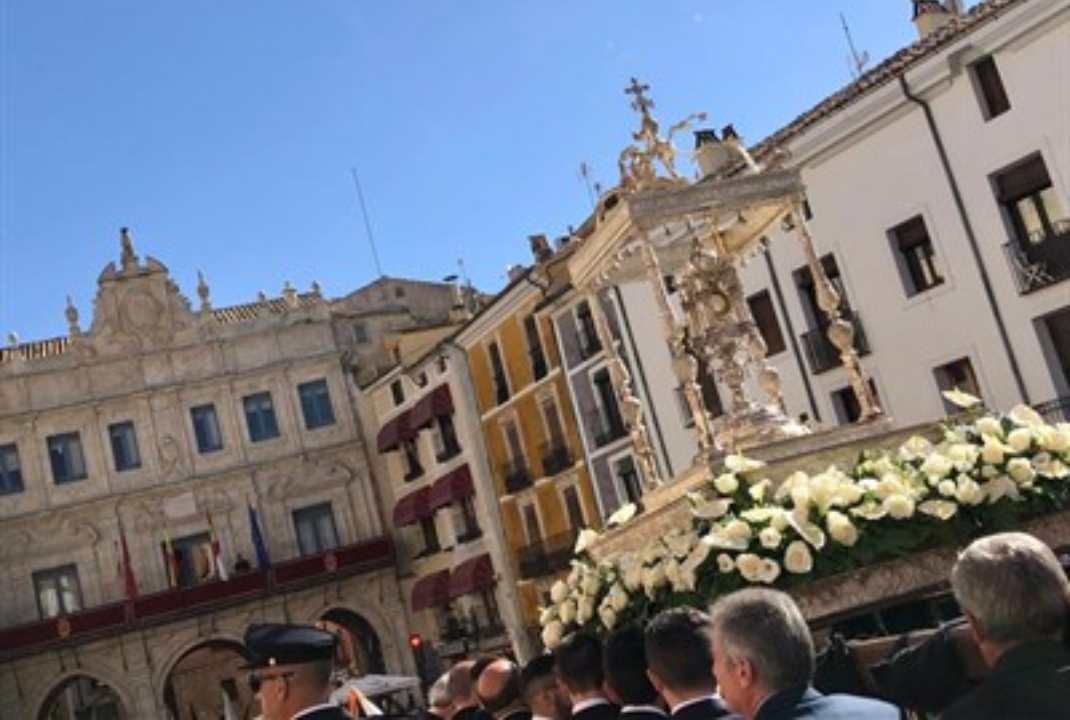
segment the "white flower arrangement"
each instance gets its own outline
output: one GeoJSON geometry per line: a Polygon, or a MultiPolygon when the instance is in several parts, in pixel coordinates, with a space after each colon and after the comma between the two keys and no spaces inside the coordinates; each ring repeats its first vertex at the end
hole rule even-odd
{"type": "MultiPolygon", "coordinates": [[[[690,493],[691,527],[677,529],[634,550],[620,553],[595,565],[586,551],[598,540],[594,531],[585,530],[578,539],[572,572],[550,588],[551,605],[540,612],[543,644],[552,649],[566,633],[582,627],[601,634],[628,622],[641,622],[665,607],[682,604],[706,605],[716,596],[750,584],[793,584],[854,569],[852,549],[865,548],[864,557],[880,560],[901,557],[956,538],[964,542],[1012,517],[1029,517],[1070,507],[1070,423],[1048,424],[1032,409],[1021,405],[1004,415],[978,414],[978,398],[953,390],[944,397],[971,412],[945,425],[940,441],[914,436],[892,451],[867,452],[848,472],[835,466],[813,475],[796,471],[779,483],[761,476],[763,462],[733,454],[700,492],[690,493]]],[[[626,506],[614,514],[615,525],[630,520],[637,508],[626,506]]]]}

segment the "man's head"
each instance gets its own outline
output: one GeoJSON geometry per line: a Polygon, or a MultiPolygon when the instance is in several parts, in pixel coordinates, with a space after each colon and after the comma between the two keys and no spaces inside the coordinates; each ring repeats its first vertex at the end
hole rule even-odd
{"type": "Polygon", "coordinates": [[[746,718],[752,718],[761,702],[771,694],[788,688],[808,685],[812,680],[815,664],[813,642],[808,626],[794,601],[785,593],[765,588],[751,588],[732,593],[719,599],[712,607],[710,625],[713,639],[714,671],[721,693],[729,707],[746,718]]]}
{"type": "Polygon", "coordinates": [[[474,687],[483,671],[485,669],[496,660],[501,659],[497,656],[485,655],[476,659],[472,664],[470,671],[470,678],[474,687]]]}
{"type": "Polygon", "coordinates": [[[554,656],[547,654],[536,657],[526,664],[521,673],[521,683],[524,700],[534,715],[561,720],[567,720],[570,715],[570,704],[567,692],[559,684],[556,674],[554,656]]]}
{"type": "Polygon", "coordinates": [[[620,705],[655,705],[659,699],[658,691],[651,682],[647,673],[648,668],[642,630],[635,626],[630,626],[614,632],[605,643],[603,663],[605,679],[604,685],[611,700],[620,705]]]}
{"type": "Polygon", "coordinates": [[[708,618],[705,614],[692,608],[674,608],[659,613],[647,626],[644,637],[649,679],[658,692],[671,707],[681,702],[713,693],[712,654],[707,628],[708,618]]]}
{"type": "Polygon", "coordinates": [[[498,720],[525,707],[522,699],[520,671],[516,664],[506,659],[494,659],[480,673],[476,687],[477,695],[484,710],[498,720]]]}
{"type": "Polygon", "coordinates": [[[454,664],[448,672],[448,690],[453,699],[454,709],[458,710],[478,705],[478,699],[475,694],[475,689],[471,674],[475,662],[466,660],[454,664]]]}
{"type": "Polygon", "coordinates": [[[1014,532],[991,535],[975,541],[961,553],[951,573],[951,584],[956,599],[966,615],[985,660],[991,665],[1008,649],[1023,642],[1059,637],[1070,610],[1070,585],[1056,556],[1048,546],[1034,537],[1025,533],[1014,532]]]}
{"type": "Polygon", "coordinates": [[[245,635],[245,645],[252,657],[250,664],[250,686],[260,702],[264,720],[286,720],[303,709],[326,702],[330,694],[336,639],[334,635],[311,626],[262,624],[250,626],[245,635]]]}
{"type": "Polygon", "coordinates": [[[429,711],[434,715],[442,720],[450,720],[453,714],[453,698],[449,690],[449,677],[448,673],[444,673],[431,686],[428,693],[428,697],[429,711]]]}
{"type": "Polygon", "coordinates": [[[575,632],[563,639],[554,652],[554,656],[558,678],[566,689],[573,704],[581,700],[602,695],[603,673],[601,643],[595,636],[581,632],[575,632]]]}

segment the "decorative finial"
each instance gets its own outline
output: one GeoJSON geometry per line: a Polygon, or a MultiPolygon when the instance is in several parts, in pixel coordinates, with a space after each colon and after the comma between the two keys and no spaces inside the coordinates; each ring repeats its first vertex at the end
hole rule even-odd
{"type": "Polygon", "coordinates": [[[268,299],[266,292],[260,289],[257,294],[257,300],[262,303],[267,301],[268,299]]]}
{"type": "Polygon", "coordinates": [[[210,290],[202,272],[198,269],[197,273],[198,281],[197,290],[198,296],[201,301],[201,312],[207,312],[211,310],[210,295],[210,290]]]}
{"type": "Polygon", "coordinates": [[[654,105],[654,101],[646,96],[649,86],[632,77],[630,85],[623,92],[634,97],[630,104],[633,109],[640,113],[640,129],[632,134],[635,144],[628,145],[620,154],[618,161],[621,188],[628,193],[650,186],[657,178],[655,162],[661,165],[670,179],[679,181],[680,177],[675,168],[675,150],[671,140],[676,133],[689,127],[694,120],[705,121],[705,113],[693,114],[672,126],[664,138],[659,136],[660,126],[649,111],[654,105]]]}
{"type": "Polygon", "coordinates": [[[630,85],[623,91],[627,94],[635,96],[630,104],[633,109],[641,113],[642,116],[649,117],[649,110],[655,106],[654,101],[646,97],[644,93],[650,89],[650,85],[640,83],[634,76],[630,81],[630,85]]]}
{"type": "Polygon", "coordinates": [[[121,227],[120,232],[121,256],[121,262],[124,272],[136,270],[138,265],[138,257],[134,250],[131,236],[127,227],[121,227]]]}
{"type": "Polygon", "coordinates": [[[286,304],[291,308],[297,307],[298,301],[297,291],[288,279],[284,284],[282,291],[283,298],[286,304]]]}
{"type": "Polygon", "coordinates": [[[317,280],[313,280],[311,286],[311,290],[312,294],[318,297],[322,295],[321,287],[317,280]]]}
{"type": "Polygon", "coordinates": [[[80,335],[81,331],[78,323],[79,319],[79,313],[73,302],[71,295],[67,294],[66,300],[65,316],[68,322],[70,336],[75,337],[80,335]]]}

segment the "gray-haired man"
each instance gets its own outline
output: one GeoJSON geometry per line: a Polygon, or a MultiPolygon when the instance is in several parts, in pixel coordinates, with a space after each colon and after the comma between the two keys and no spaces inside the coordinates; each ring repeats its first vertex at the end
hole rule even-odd
{"type": "Polygon", "coordinates": [[[1015,532],[992,535],[975,541],[959,557],[952,571],[951,582],[954,594],[965,614],[982,656],[993,672],[983,684],[951,706],[940,716],[946,720],[984,720],[988,718],[1028,718],[1035,720],[1066,718],[1070,712],[1070,651],[1061,638],[1070,613],[1070,585],[1054,553],[1041,541],[1027,534],[1015,532]]]}
{"type": "Polygon", "coordinates": [[[712,608],[710,624],[713,640],[713,669],[722,696],[731,710],[750,720],[793,720],[799,718],[818,720],[899,720],[900,712],[896,707],[880,701],[845,695],[823,695],[811,687],[815,664],[813,644],[809,629],[800,611],[790,596],[778,591],[756,588],[743,590],[721,597],[712,608]]]}

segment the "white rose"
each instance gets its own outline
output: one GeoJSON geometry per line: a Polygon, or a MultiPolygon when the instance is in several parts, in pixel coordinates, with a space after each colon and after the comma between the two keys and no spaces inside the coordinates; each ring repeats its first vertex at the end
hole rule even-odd
{"type": "Polygon", "coordinates": [[[1025,458],[1013,458],[1007,464],[1007,472],[1014,481],[1021,485],[1029,483],[1034,479],[1035,473],[1029,460],[1025,458]]]}
{"type": "Polygon", "coordinates": [[[1032,431],[1028,428],[1017,428],[1008,434],[1007,441],[1010,446],[1015,452],[1020,453],[1027,451],[1031,446],[1033,438],[1032,431]]]}
{"type": "Polygon", "coordinates": [[[594,599],[588,596],[583,596],[580,600],[577,607],[576,618],[578,624],[583,625],[590,621],[595,612],[594,599]]]}
{"type": "Polygon", "coordinates": [[[949,479],[945,479],[939,483],[938,490],[941,495],[947,497],[954,497],[956,490],[956,486],[955,482],[949,479]]]}
{"type": "Polygon", "coordinates": [[[968,443],[957,443],[948,447],[947,454],[948,459],[952,461],[956,470],[963,472],[970,470],[976,463],[979,454],[979,450],[975,445],[968,443]]]}
{"type": "Polygon", "coordinates": [[[849,480],[840,484],[837,488],[834,495],[834,504],[843,507],[849,507],[858,503],[862,498],[865,492],[864,488],[849,480]]]}
{"type": "Polygon", "coordinates": [[[967,477],[960,477],[956,494],[956,498],[959,503],[969,505],[978,505],[983,501],[985,496],[979,485],[973,480],[967,477]]]}
{"type": "Polygon", "coordinates": [[[1004,459],[1004,445],[992,435],[985,435],[983,438],[983,445],[981,449],[981,458],[986,463],[994,465],[998,465],[1002,463],[1004,459]]]}
{"type": "Polygon", "coordinates": [[[550,592],[551,600],[555,603],[560,603],[567,598],[569,591],[568,585],[563,580],[557,580],[552,586],[550,592]]]}
{"type": "Polygon", "coordinates": [[[927,456],[932,450],[932,444],[926,439],[919,436],[912,436],[900,446],[898,453],[900,458],[905,461],[912,461],[927,456]]]}
{"type": "Polygon", "coordinates": [[[1045,424],[1043,418],[1032,408],[1023,404],[1019,404],[1013,408],[1007,415],[1011,420],[1019,425],[1029,427],[1037,427],[1045,424]]]}
{"type": "Polygon", "coordinates": [[[568,588],[575,589],[579,584],[581,577],[581,564],[577,561],[573,561],[571,570],[566,580],[568,588]]]}
{"type": "Polygon", "coordinates": [[[808,546],[804,541],[796,540],[789,544],[785,552],[783,564],[788,571],[795,574],[803,574],[808,573],[812,570],[813,564],[813,559],[808,546]]]}
{"type": "Polygon", "coordinates": [[[597,572],[589,572],[584,575],[582,582],[582,590],[584,594],[591,596],[597,595],[601,585],[601,582],[597,572]]]}
{"type": "Polygon", "coordinates": [[[998,438],[1002,438],[1003,432],[1002,424],[997,418],[990,416],[986,416],[978,419],[974,424],[974,428],[980,435],[990,435],[998,438]]]}
{"type": "Polygon", "coordinates": [[[557,608],[553,606],[541,609],[539,620],[539,624],[544,627],[557,617],[557,608]]]}
{"type": "Polygon", "coordinates": [[[1020,501],[1020,495],[1018,491],[1018,487],[1007,475],[1002,475],[980,486],[983,495],[987,500],[989,504],[993,504],[1004,497],[1008,497],[1015,501],[1020,501]]]}
{"type": "Polygon", "coordinates": [[[914,514],[915,506],[914,500],[906,495],[900,494],[892,495],[884,500],[883,507],[892,518],[899,519],[905,519],[910,517],[914,514]]]}
{"type": "Polygon", "coordinates": [[[615,584],[610,592],[608,596],[610,604],[617,613],[621,612],[629,606],[629,598],[628,594],[619,584],[615,584]]]}
{"type": "Polygon", "coordinates": [[[858,539],[858,531],[856,527],[846,515],[837,511],[830,511],[825,518],[830,536],[838,543],[849,547],[854,545],[858,539]]]}
{"type": "Polygon", "coordinates": [[[986,479],[994,477],[1000,474],[999,470],[996,466],[987,464],[982,466],[980,473],[981,477],[986,479]]]}
{"type": "Polygon", "coordinates": [[[578,555],[586,551],[598,538],[598,534],[596,531],[586,528],[580,531],[580,532],[574,547],[574,553],[578,555]]]}
{"type": "Polygon", "coordinates": [[[560,644],[563,633],[563,628],[562,623],[555,620],[544,626],[541,636],[543,644],[548,650],[553,650],[560,644]]]}
{"type": "Polygon", "coordinates": [[[929,500],[921,503],[918,507],[918,510],[925,514],[936,517],[944,521],[950,519],[956,512],[958,507],[956,503],[945,500],[929,500]]]}
{"type": "Polygon", "coordinates": [[[789,524],[787,516],[787,512],[781,511],[772,515],[770,522],[772,527],[773,527],[782,533],[789,527],[789,524]]]}
{"type": "Polygon", "coordinates": [[[950,458],[939,452],[934,452],[927,457],[921,467],[921,471],[930,478],[940,479],[947,476],[954,468],[954,462],[950,458]]]}
{"type": "MultiPolygon", "coordinates": [[[[906,487],[903,482],[901,476],[895,473],[886,473],[880,480],[874,489],[874,493],[879,499],[884,500],[893,495],[900,495],[906,493],[906,487]]],[[[947,471],[950,471],[951,467],[950,461],[938,453],[931,454],[922,469],[924,473],[926,465],[935,458],[946,464],[947,471]]]]}
{"type": "Polygon", "coordinates": [[[752,553],[742,553],[736,559],[736,566],[742,576],[749,582],[758,582],[761,576],[763,568],[762,558],[752,553]]]}
{"type": "Polygon", "coordinates": [[[558,609],[558,613],[561,623],[567,626],[573,622],[576,618],[577,609],[576,604],[573,600],[569,599],[560,604],[558,609]]]}
{"type": "Polygon", "coordinates": [[[756,502],[763,502],[766,493],[772,484],[768,478],[752,485],[748,488],[748,492],[751,498],[756,502]]]}
{"type": "Polygon", "coordinates": [[[733,519],[723,527],[722,533],[727,539],[741,541],[750,539],[752,535],[750,525],[745,521],[738,519],[733,519]]]}
{"type": "Polygon", "coordinates": [[[730,473],[725,473],[716,477],[714,481],[715,488],[723,495],[730,495],[736,492],[739,486],[738,480],[734,474],[730,473]]]}
{"type": "Polygon", "coordinates": [[[781,534],[774,527],[767,527],[759,532],[759,539],[762,546],[768,549],[775,549],[780,546],[782,539],[781,534]]]}
{"type": "Polygon", "coordinates": [[[642,586],[642,567],[637,564],[633,564],[625,570],[623,577],[623,582],[626,589],[631,592],[637,591],[642,586]]]}
{"type": "Polygon", "coordinates": [[[617,619],[617,614],[612,606],[601,606],[599,609],[599,617],[603,626],[608,630],[612,630],[616,623],[617,619]]]}
{"type": "Polygon", "coordinates": [[[793,507],[797,509],[805,509],[809,507],[812,500],[812,496],[809,486],[800,484],[792,488],[790,495],[793,503],[793,507]]]}
{"type": "Polygon", "coordinates": [[[778,562],[769,558],[763,558],[761,562],[761,567],[759,573],[759,581],[768,584],[772,584],[779,577],[781,570],[780,566],[778,562]]]}
{"type": "Polygon", "coordinates": [[[718,568],[720,572],[725,574],[733,572],[736,568],[736,564],[732,557],[725,553],[720,553],[717,557],[718,568]]]}
{"type": "Polygon", "coordinates": [[[728,471],[734,473],[743,473],[753,471],[761,468],[765,466],[764,462],[747,458],[740,454],[728,455],[725,459],[725,466],[728,471]]]}
{"type": "Polygon", "coordinates": [[[1050,451],[1060,453],[1064,452],[1070,448],[1070,432],[1061,428],[1051,428],[1048,432],[1044,433],[1044,448],[1050,451]]]}

